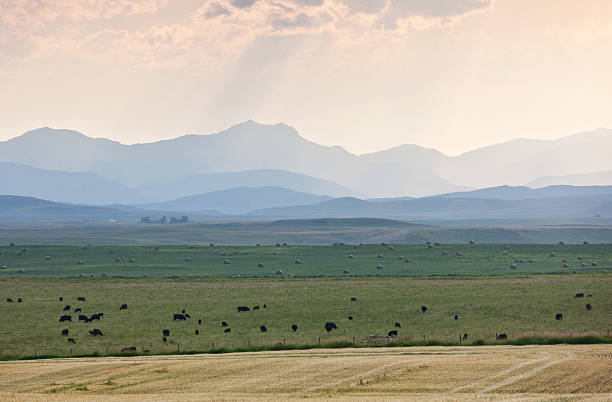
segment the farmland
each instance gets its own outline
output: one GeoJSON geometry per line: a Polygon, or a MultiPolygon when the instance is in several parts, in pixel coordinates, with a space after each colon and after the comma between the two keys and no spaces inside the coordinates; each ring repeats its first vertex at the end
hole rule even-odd
{"type": "Polygon", "coordinates": [[[517,275],[528,273],[565,273],[569,272],[594,273],[612,269],[612,244],[556,245],[511,244],[505,256],[503,244],[444,244],[430,248],[423,245],[391,245],[281,246],[213,246],[206,245],[197,246],[162,246],[157,250],[152,246],[8,246],[0,247],[0,266],[6,266],[0,273],[0,278],[19,276],[38,277],[77,277],[82,274],[87,277],[99,278],[103,275],[126,277],[221,277],[275,277],[280,269],[282,276],[293,275],[300,277],[326,276],[337,277],[346,274],[353,276],[440,276],[517,275]],[[517,265],[517,270],[509,270],[512,263],[517,265]]]}
{"type": "Polygon", "coordinates": [[[185,401],[208,400],[433,400],[514,400],[518,398],[537,400],[576,400],[605,401],[612,397],[610,371],[612,352],[610,345],[514,346],[481,347],[432,347],[377,349],[353,349],[265,352],[217,355],[60,359],[0,363],[0,400],[65,401],[92,399],[103,401],[134,400],[175,400],[185,401]]]}
{"type": "Polygon", "coordinates": [[[459,337],[467,333],[467,339],[460,341],[469,344],[478,340],[494,345],[496,333],[507,333],[509,341],[526,336],[551,336],[572,337],[588,335],[609,336],[612,301],[612,277],[608,274],[566,274],[562,275],[530,275],[513,278],[497,277],[442,279],[388,278],[246,278],[172,279],[142,278],[136,279],[20,278],[5,278],[0,281],[1,303],[0,351],[4,358],[48,355],[117,354],[125,347],[135,346],[137,352],[168,353],[281,345],[323,345],[336,342],[360,343],[370,335],[385,335],[391,330],[398,330],[398,342],[436,341],[459,345],[459,337]],[[101,312],[105,314],[100,320],[86,323],[76,319],[81,314],[89,316],[101,312]],[[184,321],[173,321],[173,315],[185,310],[191,317],[184,321]],[[257,311],[237,312],[237,306],[261,306],[257,311]],[[328,333],[323,326],[328,321],[336,323],[338,328],[328,333]],[[59,317],[67,313],[74,321],[59,323],[59,317]],[[100,328],[105,336],[91,336],[89,330],[100,328]],[[221,322],[226,321],[232,333],[225,333],[221,322]],[[162,329],[171,331],[164,343],[162,329]],[[557,313],[563,313],[563,320],[554,320],[557,313]],[[69,336],[60,336],[63,329],[69,329],[69,336]],[[587,302],[593,306],[591,312],[584,309],[587,302]],[[575,298],[576,293],[585,293],[585,298],[575,298]],[[260,332],[260,325],[266,325],[267,332],[260,332]],[[74,344],[67,343],[67,337],[76,339],[74,344]],[[297,332],[290,329],[293,324],[299,325],[297,332]],[[426,313],[420,312],[423,305],[429,307],[426,313]],[[127,310],[120,310],[121,304],[127,304],[127,310]],[[87,301],[78,301],[77,297],[85,297],[87,301]],[[5,302],[9,296],[14,303],[5,302]],[[67,304],[70,311],[62,311],[67,304]]]}

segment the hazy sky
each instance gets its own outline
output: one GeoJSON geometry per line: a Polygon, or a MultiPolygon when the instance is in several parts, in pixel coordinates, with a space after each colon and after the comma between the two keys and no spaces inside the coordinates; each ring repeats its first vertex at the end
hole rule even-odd
{"type": "Polygon", "coordinates": [[[212,133],[249,119],[265,123],[284,122],[293,126],[307,139],[327,145],[339,144],[353,152],[364,153],[412,142],[452,154],[517,137],[554,138],[599,127],[612,128],[612,0],[123,0],[0,0],[0,139],[7,139],[41,126],[75,129],[91,136],[112,138],[125,143],[146,142],[192,133],[212,133]]]}

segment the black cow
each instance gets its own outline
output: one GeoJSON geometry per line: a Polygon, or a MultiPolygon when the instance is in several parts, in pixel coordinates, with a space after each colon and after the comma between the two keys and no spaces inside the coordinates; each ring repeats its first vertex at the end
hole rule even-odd
{"type": "Polygon", "coordinates": [[[162,337],[164,338],[162,339],[165,344],[167,342],[167,338],[166,337],[162,337]]]}
{"type": "Polygon", "coordinates": [[[506,333],[502,333],[500,334],[496,334],[496,340],[506,340],[507,342],[507,335],[506,333]]]}
{"type": "Polygon", "coordinates": [[[421,310],[423,314],[424,313],[429,309],[425,306],[421,306],[421,310]]]}
{"type": "Polygon", "coordinates": [[[70,343],[75,344],[76,342],[74,338],[69,338],[67,339],[68,343],[70,343]]]}
{"type": "Polygon", "coordinates": [[[23,299],[22,301],[22,298],[18,298],[17,302],[20,303],[22,303],[23,299]]]}
{"type": "Polygon", "coordinates": [[[584,293],[578,293],[573,297],[578,298],[582,298],[584,297],[584,293]]]}
{"type": "Polygon", "coordinates": [[[199,335],[199,331],[197,328],[195,331],[195,335],[199,335]]]}
{"type": "Polygon", "coordinates": [[[222,321],[221,325],[223,326],[221,327],[227,327],[229,326],[227,322],[223,321],[222,321]]]}
{"type": "Polygon", "coordinates": [[[256,305],[258,306],[254,306],[253,309],[253,311],[261,309],[260,308],[260,306],[256,305]]]}
{"type": "Polygon", "coordinates": [[[224,331],[224,333],[230,333],[231,332],[231,328],[226,328],[224,331]]]}
{"type": "Polygon", "coordinates": [[[80,308],[76,308],[74,311],[75,313],[80,312],[82,312],[82,308],[78,307],[80,308]]]}
{"type": "Polygon", "coordinates": [[[401,328],[401,324],[397,322],[395,324],[395,328],[401,328]]]}
{"type": "Polygon", "coordinates": [[[590,304],[586,304],[585,307],[587,310],[587,311],[591,311],[592,307],[592,305],[590,304]]]}
{"type": "Polygon", "coordinates": [[[260,331],[263,332],[267,332],[267,329],[265,325],[261,325],[260,327],[260,331]]]}
{"type": "Polygon", "coordinates": [[[77,301],[86,301],[86,298],[84,297],[77,297],[77,301]]]}
{"type": "Polygon", "coordinates": [[[186,311],[184,308],[181,313],[184,314],[186,313],[186,311]]]}
{"type": "Polygon", "coordinates": [[[468,338],[468,334],[466,332],[465,334],[464,332],[463,337],[464,340],[468,338]]]}
{"type": "Polygon", "coordinates": [[[250,308],[245,306],[238,306],[237,309],[238,312],[241,312],[250,311],[250,308]]]}
{"type": "Polygon", "coordinates": [[[353,319],[353,316],[349,316],[348,319],[350,321],[354,320],[353,319]]]}
{"type": "Polygon", "coordinates": [[[61,331],[61,335],[64,336],[68,336],[69,332],[69,330],[68,329],[64,329],[61,331]]]}
{"type": "Polygon", "coordinates": [[[91,320],[85,315],[79,315],[78,317],[78,321],[83,321],[88,322],[91,320]]]}
{"type": "Polygon", "coordinates": [[[396,330],[392,330],[388,332],[388,337],[397,337],[398,335],[398,331],[396,330]]]}
{"type": "Polygon", "coordinates": [[[98,320],[100,320],[101,316],[101,313],[97,314],[93,314],[89,319],[89,321],[98,320]]]}
{"type": "Polygon", "coordinates": [[[10,303],[14,303],[13,302],[12,298],[7,298],[7,300],[6,301],[10,303]]]}
{"type": "Polygon", "coordinates": [[[127,310],[127,304],[123,304],[120,306],[120,310],[127,310]]]}
{"type": "Polygon", "coordinates": [[[89,333],[93,336],[103,336],[102,330],[95,328],[94,329],[89,331],[89,333]]]}
{"type": "Polygon", "coordinates": [[[63,297],[59,297],[59,301],[62,302],[63,301],[63,297]]]}
{"type": "Polygon", "coordinates": [[[455,315],[454,318],[456,320],[458,320],[458,315],[455,315]]]}
{"type": "Polygon", "coordinates": [[[357,300],[357,298],[355,297],[351,297],[351,301],[354,302],[358,301],[357,300]]]}
{"type": "Polygon", "coordinates": [[[335,323],[333,322],[327,322],[325,325],[325,329],[328,333],[334,329],[337,329],[337,327],[335,323]]]}
{"type": "Polygon", "coordinates": [[[186,313],[184,314],[185,318],[190,318],[190,315],[186,313]]]}
{"type": "Polygon", "coordinates": [[[295,332],[297,331],[298,327],[296,324],[293,324],[291,327],[292,331],[295,332]]]}
{"type": "Polygon", "coordinates": [[[137,352],[137,348],[134,346],[129,346],[131,347],[125,347],[121,349],[121,353],[137,352]]]}
{"type": "Polygon", "coordinates": [[[186,320],[186,319],[185,315],[181,314],[174,314],[173,320],[186,320]]]}
{"type": "Polygon", "coordinates": [[[60,317],[59,322],[70,321],[71,323],[72,319],[71,321],[71,316],[69,315],[64,315],[60,317]]]}
{"type": "Polygon", "coordinates": [[[164,337],[168,337],[170,335],[170,331],[168,329],[164,329],[163,331],[163,335],[164,337]]]}
{"type": "Polygon", "coordinates": [[[560,321],[561,320],[563,319],[563,315],[561,313],[557,313],[555,316],[555,319],[560,321]]]}
{"type": "Polygon", "coordinates": [[[200,318],[198,321],[198,325],[201,325],[202,324],[202,320],[200,318]]]}

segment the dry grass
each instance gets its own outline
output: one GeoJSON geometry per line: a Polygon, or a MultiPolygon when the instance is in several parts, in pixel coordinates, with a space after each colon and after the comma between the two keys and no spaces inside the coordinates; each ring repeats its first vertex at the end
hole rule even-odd
{"type": "Polygon", "coordinates": [[[352,349],[269,352],[216,355],[71,359],[58,359],[0,363],[0,400],[197,400],[378,400],[382,399],[397,400],[415,399],[420,400],[514,400],[519,398],[537,400],[610,400],[612,396],[612,345],[564,345],[560,346],[443,347],[376,349],[352,349]]]}

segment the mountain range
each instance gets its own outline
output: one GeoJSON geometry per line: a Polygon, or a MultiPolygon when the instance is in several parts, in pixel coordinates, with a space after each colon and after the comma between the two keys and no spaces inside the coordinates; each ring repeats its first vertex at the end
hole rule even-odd
{"type": "Polygon", "coordinates": [[[612,143],[612,130],[602,129],[576,134],[556,140],[537,140],[519,139],[478,149],[456,156],[448,156],[438,151],[415,145],[405,145],[376,153],[355,155],[338,146],[323,146],[304,139],[292,128],[283,124],[265,125],[249,121],[215,134],[182,136],[174,139],[145,144],[126,145],[103,138],[91,138],[75,131],[41,128],[0,143],[0,172],[10,172],[12,181],[6,194],[39,196],[57,201],[80,202],[102,205],[109,202],[138,203],[164,202],[182,197],[245,186],[274,186],[317,195],[371,197],[419,197],[493,186],[557,183],[564,180],[585,180],[598,185],[609,184],[612,161],[608,156],[612,143]],[[62,185],[70,181],[81,184],[71,187],[62,185]],[[94,183],[91,191],[86,190],[86,183],[94,183]],[[61,178],[60,171],[68,174],[61,178]]]}

